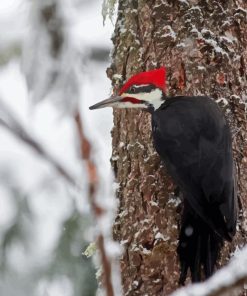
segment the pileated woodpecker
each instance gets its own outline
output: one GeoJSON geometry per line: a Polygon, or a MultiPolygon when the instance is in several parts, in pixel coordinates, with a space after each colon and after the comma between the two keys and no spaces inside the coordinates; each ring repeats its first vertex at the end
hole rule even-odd
{"type": "Polygon", "coordinates": [[[166,74],[165,67],[147,72],[142,72],[133,76],[123,85],[118,94],[113,96],[90,107],[91,110],[110,106],[116,108],[146,108],[152,115],[152,131],[155,148],[167,167],[168,171],[182,191],[184,198],[183,214],[181,221],[181,226],[177,251],[179,256],[181,270],[179,282],[184,285],[189,268],[193,282],[200,281],[203,272],[206,278],[212,274],[224,240],[231,241],[236,231],[237,209],[237,204],[235,178],[231,136],[228,124],[216,103],[211,99],[205,96],[187,96],[167,97],[165,84],[166,74]]]}

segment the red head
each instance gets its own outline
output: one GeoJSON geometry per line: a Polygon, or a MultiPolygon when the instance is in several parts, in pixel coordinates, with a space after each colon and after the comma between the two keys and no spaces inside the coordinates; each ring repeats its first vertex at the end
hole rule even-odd
{"type": "Polygon", "coordinates": [[[141,72],[133,76],[124,84],[120,90],[119,94],[121,94],[128,90],[131,86],[136,85],[147,85],[151,84],[165,92],[166,82],[166,71],[164,67],[161,68],[145,72],[141,72]]]}
{"type": "Polygon", "coordinates": [[[146,72],[141,72],[131,77],[122,87],[119,92],[118,96],[113,96],[109,99],[103,101],[95,105],[90,107],[90,109],[96,109],[105,107],[109,106],[119,108],[145,108],[152,107],[155,109],[159,108],[163,101],[165,91],[166,83],[166,72],[164,67],[146,72]]]}

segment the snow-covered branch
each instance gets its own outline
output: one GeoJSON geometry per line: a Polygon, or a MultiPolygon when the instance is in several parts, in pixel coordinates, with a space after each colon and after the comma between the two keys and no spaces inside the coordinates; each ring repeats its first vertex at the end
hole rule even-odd
{"type": "Polygon", "coordinates": [[[107,296],[115,296],[119,295],[121,289],[120,280],[120,276],[118,276],[119,283],[113,283],[113,277],[112,277],[114,261],[116,259],[112,256],[109,256],[109,252],[107,250],[106,241],[113,245],[114,243],[109,236],[109,233],[111,233],[111,224],[109,229],[106,231],[102,231],[101,223],[103,215],[109,215],[109,211],[98,202],[96,196],[97,192],[99,188],[99,174],[98,169],[94,161],[92,153],[92,147],[90,143],[85,135],[83,126],[82,119],[79,112],[75,115],[75,120],[77,128],[79,140],[80,140],[81,156],[85,162],[88,176],[89,190],[89,201],[91,205],[91,209],[94,216],[96,222],[97,232],[97,246],[100,254],[102,267],[103,271],[102,276],[103,283],[105,290],[107,296]]]}
{"type": "Polygon", "coordinates": [[[43,0],[45,1],[33,1],[32,14],[32,24],[28,38],[25,44],[23,63],[23,69],[32,101],[36,103],[46,98],[51,99],[64,114],[70,114],[74,113],[80,96],[81,62],[81,57],[75,48],[72,39],[72,24],[71,19],[76,16],[75,1],[43,0]]]}
{"type": "Polygon", "coordinates": [[[204,282],[199,284],[194,284],[187,287],[181,289],[172,294],[171,296],[216,296],[235,295],[234,292],[242,288],[247,281],[247,246],[243,250],[239,251],[226,267],[224,267],[217,272],[211,278],[204,282]]]}

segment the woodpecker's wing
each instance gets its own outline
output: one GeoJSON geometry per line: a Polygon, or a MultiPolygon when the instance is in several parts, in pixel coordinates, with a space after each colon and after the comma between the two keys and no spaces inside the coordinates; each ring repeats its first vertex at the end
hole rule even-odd
{"type": "Polygon", "coordinates": [[[235,232],[236,222],[236,202],[231,141],[231,137],[229,128],[223,116],[216,103],[206,97],[175,97],[167,100],[161,107],[153,113],[152,122],[154,138],[154,144],[157,151],[166,164],[170,173],[181,188],[186,198],[196,213],[215,231],[223,237],[229,240],[235,232]]]}

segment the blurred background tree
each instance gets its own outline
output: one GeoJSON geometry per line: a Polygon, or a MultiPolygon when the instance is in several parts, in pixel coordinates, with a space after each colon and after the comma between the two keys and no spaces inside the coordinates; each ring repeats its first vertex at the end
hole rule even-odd
{"type": "MultiPolygon", "coordinates": [[[[101,0],[48,1],[6,0],[0,2],[0,193],[0,294],[11,296],[87,296],[96,294],[96,271],[91,260],[82,255],[90,241],[94,240],[92,227],[93,223],[87,199],[87,179],[83,163],[80,159],[77,135],[73,116],[77,107],[82,113],[87,136],[95,142],[99,148],[95,148],[96,157],[101,163],[105,178],[111,179],[109,160],[111,150],[110,146],[111,111],[107,109],[100,119],[90,113],[90,120],[86,108],[99,99],[98,94],[107,97],[110,85],[105,76],[105,69],[109,63],[110,39],[112,27],[108,22],[104,28],[101,13],[101,0]],[[80,186],[80,190],[74,188],[65,180],[64,171],[80,186]],[[53,164],[59,164],[60,168],[53,164]]],[[[103,188],[101,192],[102,197],[107,189],[103,188]]]]}

